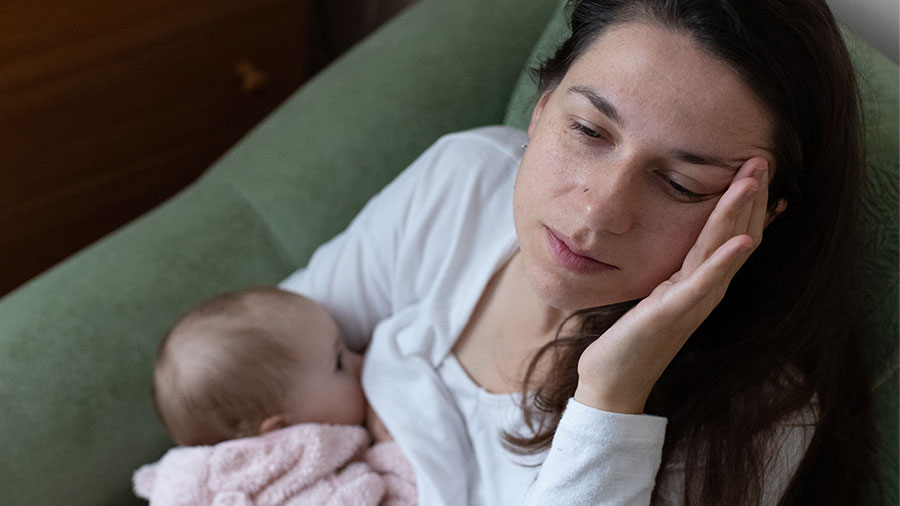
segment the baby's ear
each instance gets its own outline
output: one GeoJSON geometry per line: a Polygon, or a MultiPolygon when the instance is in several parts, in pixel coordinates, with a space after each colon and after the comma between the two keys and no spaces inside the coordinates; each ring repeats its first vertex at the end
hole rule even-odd
{"type": "Polygon", "coordinates": [[[285,418],[282,414],[276,414],[268,417],[260,424],[258,433],[261,435],[287,427],[288,424],[285,418]]]}

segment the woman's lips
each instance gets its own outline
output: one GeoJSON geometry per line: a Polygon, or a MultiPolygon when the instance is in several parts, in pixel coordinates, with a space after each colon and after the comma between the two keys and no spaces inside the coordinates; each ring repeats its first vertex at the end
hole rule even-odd
{"type": "Polygon", "coordinates": [[[593,273],[617,269],[617,267],[599,261],[584,255],[574,252],[567,243],[565,236],[561,236],[545,226],[548,245],[551,253],[558,262],[564,267],[571,271],[584,274],[593,273]]]}

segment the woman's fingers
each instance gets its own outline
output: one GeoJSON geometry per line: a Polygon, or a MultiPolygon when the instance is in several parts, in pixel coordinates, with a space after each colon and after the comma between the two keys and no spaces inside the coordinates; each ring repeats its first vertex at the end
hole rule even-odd
{"type": "Polygon", "coordinates": [[[747,234],[731,238],[714,251],[696,271],[676,282],[666,281],[628,312],[585,350],[578,362],[579,381],[574,398],[584,404],[608,411],[624,413],[640,413],[652,388],[673,357],[721,300],[731,279],[752,251],[753,242],[747,234]]]}
{"type": "Polygon", "coordinates": [[[757,185],[752,195],[745,195],[746,203],[740,207],[738,216],[733,225],[731,232],[731,236],[747,233],[750,225],[759,196],[761,188],[759,184],[759,180],[756,176],[758,171],[763,169],[756,169],[749,178],[753,179],[757,185]]]}
{"type": "Polygon", "coordinates": [[[660,285],[615,323],[604,335],[589,346],[582,355],[578,363],[579,382],[574,396],[579,402],[602,409],[623,412],[640,412],[654,383],[686,341],[721,301],[732,279],[760,242],[765,224],[768,195],[768,168],[765,159],[755,158],[744,163],[715,207],[682,265],[682,269],[660,285]]]}
{"type": "Polygon", "coordinates": [[[767,168],[763,167],[755,170],[754,175],[760,186],[754,197],[751,215],[747,228],[743,233],[746,233],[752,237],[754,242],[754,247],[759,245],[766,223],[768,207],[768,187],[771,176],[767,168]]]}
{"type": "MultiPolygon", "coordinates": [[[[764,203],[765,196],[760,196],[761,185],[759,179],[754,176],[759,169],[765,170],[766,162],[759,157],[746,161],[734,178],[730,186],[719,200],[692,248],[688,254],[682,267],[682,275],[689,275],[717,250],[720,246],[733,237],[749,232],[750,226],[756,218],[756,208],[760,198],[764,203]]],[[[754,243],[758,242],[754,237],[754,243]]]]}
{"type": "Polygon", "coordinates": [[[680,312],[694,305],[702,312],[710,311],[724,295],[724,292],[731,280],[761,240],[767,213],[768,191],[768,166],[764,159],[756,158],[747,161],[740,169],[729,189],[717,205],[700,235],[695,246],[700,254],[691,261],[697,264],[688,271],[682,272],[682,288],[687,291],[681,295],[680,312]]]}
{"type": "Polygon", "coordinates": [[[741,234],[730,238],[715,251],[698,269],[692,276],[691,282],[691,291],[697,294],[692,302],[701,313],[708,314],[721,300],[731,280],[750,255],[754,246],[754,242],[751,237],[746,234],[741,234]]]}

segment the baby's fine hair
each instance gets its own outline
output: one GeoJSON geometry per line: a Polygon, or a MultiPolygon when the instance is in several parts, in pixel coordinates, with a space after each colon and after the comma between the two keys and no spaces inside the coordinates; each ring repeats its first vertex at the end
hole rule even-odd
{"type": "Polygon", "coordinates": [[[276,324],[309,300],[301,296],[274,288],[265,287],[224,294],[200,303],[176,322],[159,345],[155,365],[153,395],[155,409],[175,442],[180,445],[209,445],[231,439],[256,435],[261,424],[269,416],[283,412],[289,376],[298,367],[299,357],[289,341],[300,337],[280,330],[286,326],[276,324]]]}

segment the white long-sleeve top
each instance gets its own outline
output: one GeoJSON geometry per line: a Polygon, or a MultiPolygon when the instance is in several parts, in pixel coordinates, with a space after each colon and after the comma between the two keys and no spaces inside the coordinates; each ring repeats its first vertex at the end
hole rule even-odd
{"type": "MultiPolygon", "coordinates": [[[[596,410],[570,399],[549,451],[529,458],[512,454],[502,445],[502,431],[526,433],[518,394],[492,394],[476,385],[457,362],[451,348],[469,320],[490,278],[518,249],[512,214],[513,184],[527,134],[509,127],[487,127],[444,136],[367,204],[347,229],[316,251],[307,266],[283,281],[280,287],[309,296],[326,306],[337,320],[348,347],[368,350],[362,380],[367,398],[414,467],[421,505],[648,505],[660,464],[667,419],[648,415],[625,415],[596,410]]],[[[805,418],[786,422],[766,473],[763,504],[774,504],[794,472],[813,434],[805,418]]],[[[678,462],[663,469],[664,497],[677,498],[685,485],[678,462]]]]}

